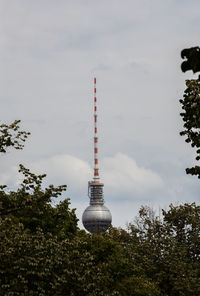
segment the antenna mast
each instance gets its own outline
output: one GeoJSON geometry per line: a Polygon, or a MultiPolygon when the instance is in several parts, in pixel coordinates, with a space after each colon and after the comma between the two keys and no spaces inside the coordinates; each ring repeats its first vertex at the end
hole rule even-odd
{"type": "Polygon", "coordinates": [[[94,78],[94,175],[93,179],[95,183],[99,183],[99,176],[98,159],[98,140],[97,123],[97,105],[96,88],[96,78],[94,78]]]}

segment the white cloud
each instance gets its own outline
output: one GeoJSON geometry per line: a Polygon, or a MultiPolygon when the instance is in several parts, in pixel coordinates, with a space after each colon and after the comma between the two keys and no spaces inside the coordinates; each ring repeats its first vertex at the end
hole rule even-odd
{"type": "MultiPolygon", "coordinates": [[[[129,195],[130,193],[143,195],[150,190],[158,189],[163,186],[163,182],[160,176],[152,170],[139,166],[134,159],[122,153],[118,153],[111,157],[105,157],[102,161],[102,174],[100,173],[101,180],[105,183],[108,195],[129,195]]],[[[33,173],[40,174],[47,173],[47,181],[55,184],[67,184],[73,194],[81,196],[83,189],[87,187],[87,182],[92,179],[93,173],[91,166],[86,161],[74,156],[66,154],[58,155],[50,157],[42,158],[37,161],[27,163],[26,165],[33,173]]],[[[13,186],[19,183],[19,177],[17,180],[17,166],[13,166],[8,170],[4,170],[0,175],[0,179],[3,184],[13,182],[13,186]]]]}
{"type": "MultiPolygon", "coordinates": [[[[105,183],[106,193],[109,197],[114,195],[118,199],[123,195],[125,200],[131,195],[145,195],[148,191],[159,189],[163,186],[163,182],[160,176],[155,171],[138,166],[134,159],[122,153],[118,153],[112,157],[107,157],[102,160],[102,176],[101,180],[105,183]]],[[[75,196],[79,198],[83,197],[87,187],[87,182],[92,179],[92,169],[88,163],[80,159],[80,158],[65,154],[61,155],[58,155],[35,162],[30,164],[30,168],[34,171],[39,173],[43,172],[47,173],[47,180],[53,183],[60,184],[67,184],[69,188],[69,195],[75,196]]]]}
{"type": "Polygon", "coordinates": [[[146,193],[150,191],[150,190],[159,189],[164,185],[162,179],[157,173],[152,170],[144,168],[139,166],[134,159],[126,155],[121,153],[117,153],[114,157],[108,157],[103,160],[103,175],[107,189],[107,195],[119,195],[128,196],[137,194],[141,195],[146,193]]]}
{"type": "Polygon", "coordinates": [[[30,169],[39,174],[43,173],[47,173],[47,181],[55,184],[65,184],[68,186],[69,192],[80,196],[84,187],[87,188],[87,183],[90,178],[92,173],[90,167],[88,163],[76,157],[71,155],[64,154],[62,155],[57,155],[34,162],[29,165],[30,169]]]}
{"type": "MultiPolygon", "coordinates": [[[[130,221],[136,216],[141,205],[148,205],[156,208],[164,207],[170,203],[185,201],[186,202],[194,201],[194,197],[198,200],[199,192],[194,180],[189,180],[188,176],[180,177],[174,166],[171,172],[169,167],[170,178],[164,181],[159,174],[169,168],[167,167],[161,168],[157,166],[156,170],[149,169],[142,166],[137,163],[134,158],[122,153],[117,153],[110,157],[106,157],[101,160],[100,173],[101,179],[105,186],[104,191],[106,204],[112,212],[113,218],[113,225],[124,227],[126,222],[130,221]]],[[[54,184],[55,186],[63,184],[67,185],[67,192],[63,194],[63,198],[69,197],[71,202],[71,208],[77,208],[77,216],[81,222],[82,213],[89,202],[87,195],[87,182],[92,179],[93,173],[92,169],[88,162],[81,159],[81,158],[66,154],[62,154],[43,158],[36,161],[26,162],[24,165],[36,174],[41,174],[46,173],[47,177],[44,185],[54,184]]],[[[10,189],[16,189],[22,180],[22,175],[17,172],[18,168],[17,165],[13,165],[14,160],[10,159],[10,161],[3,158],[1,162],[0,173],[0,184],[7,184],[10,189]]],[[[164,179],[166,173],[161,175],[164,179]]],[[[15,152],[15,159],[17,154],[15,152]]],[[[80,221],[79,225],[82,227],[80,221]]]]}

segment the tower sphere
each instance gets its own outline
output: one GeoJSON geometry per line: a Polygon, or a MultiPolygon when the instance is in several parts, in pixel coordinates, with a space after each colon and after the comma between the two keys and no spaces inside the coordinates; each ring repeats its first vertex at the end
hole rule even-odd
{"type": "Polygon", "coordinates": [[[82,222],[87,231],[91,232],[92,233],[99,233],[107,230],[111,223],[112,219],[112,218],[111,214],[109,210],[106,206],[99,204],[95,204],[93,205],[89,205],[85,210],[82,217],[82,222]]]}

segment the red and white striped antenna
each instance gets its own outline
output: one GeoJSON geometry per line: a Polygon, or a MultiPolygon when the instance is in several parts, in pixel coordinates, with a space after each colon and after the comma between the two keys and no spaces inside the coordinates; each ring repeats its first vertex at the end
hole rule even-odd
{"type": "Polygon", "coordinates": [[[94,178],[93,178],[95,183],[99,183],[99,176],[98,159],[98,140],[97,123],[97,105],[96,88],[96,76],[94,79],[94,178]]]}

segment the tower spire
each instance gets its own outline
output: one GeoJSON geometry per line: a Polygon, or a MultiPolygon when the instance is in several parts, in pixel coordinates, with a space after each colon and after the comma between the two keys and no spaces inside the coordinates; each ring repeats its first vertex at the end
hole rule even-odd
{"type": "Polygon", "coordinates": [[[97,121],[97,117],[98,119],[97,112],[97,106],[96,85],[96,76],[94,79],[94,175],[93,179],[95,183],[99,183],[99,176],[98,159],[98,138],[97,121]]]}

